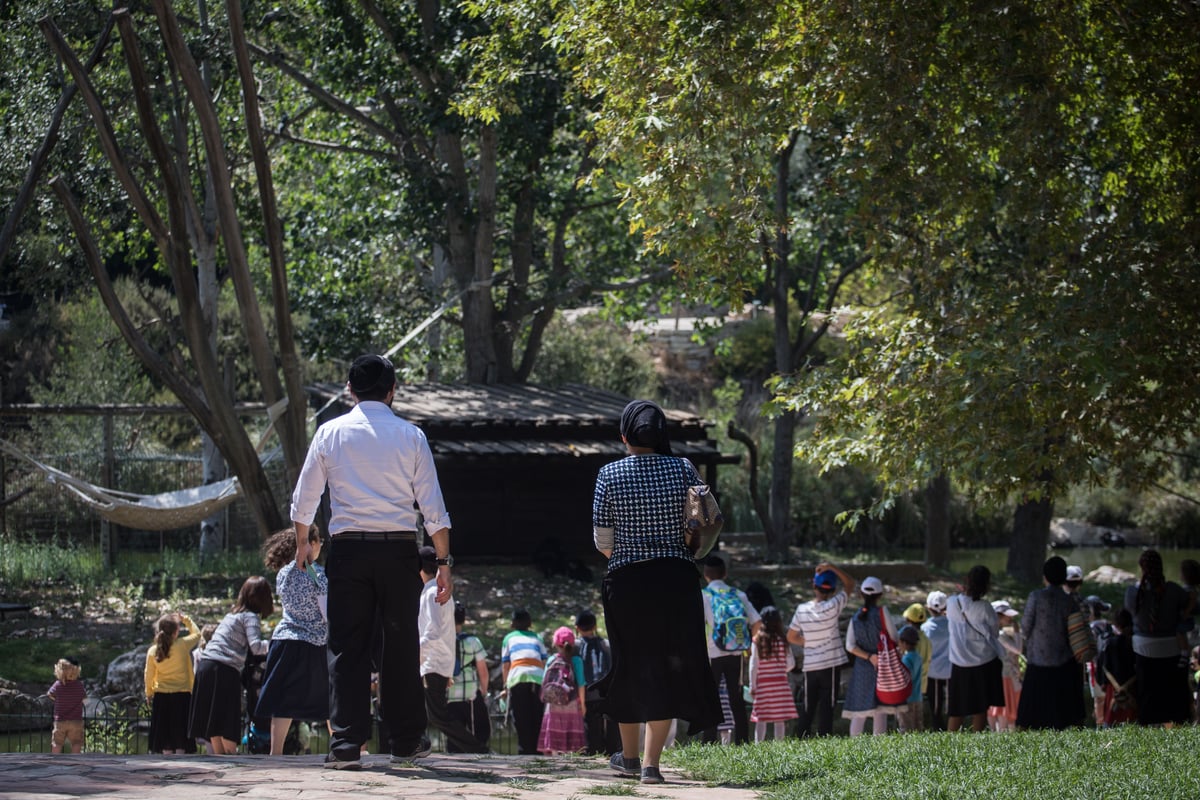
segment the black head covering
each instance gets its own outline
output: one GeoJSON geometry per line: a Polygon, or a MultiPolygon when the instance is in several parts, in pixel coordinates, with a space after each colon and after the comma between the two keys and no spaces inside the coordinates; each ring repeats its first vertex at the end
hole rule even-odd
{"type": "Polygon", "coordinates": [[[395,369],[390,360],[383,356],[373,354],[361,355],[353,361],[349,373],[348,382],[352,391],[357,395],[361,395],[381,390],[385,393],[395,385],[395,369]]]}
{"type": "Polygon", "coordinates": [[[672,455],[669,439],[667,434],[665,414],[657,404],[646,400],[636,400],[629,403],[622,412],[620,423],[620,433],[630,445],[649,448],[661,455],[672,455]]]}

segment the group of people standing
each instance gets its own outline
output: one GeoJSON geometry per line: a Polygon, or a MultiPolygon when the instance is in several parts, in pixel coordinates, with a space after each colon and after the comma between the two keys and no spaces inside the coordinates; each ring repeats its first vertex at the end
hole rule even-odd
{"type": "MultiPolygon", "coordinates": [[[[796,718],[799,735],[831,735],[841,670],[854,655],[842,714],[856,736],[871,718],[874,734],[885,732],[887,714],[901,715],[901,728],[919,729],[926,701],[935,727],[983,729],[990,709],[1015,707],[1016,727],[1062,727],[1083,722],[1080,671],[1068,644],[1065,620],[1074,602],[1062,589],[1066,568],[1057,557],[1046,562],[1046,588],[1031,593],[1019,631],[1002,638],[999,620],[1013,616],[984,599],[992,577],[984,566],[972,568],[960,594],[933,593],[907,610],[900,630],[882,602],[883,584],[874,576],[859,582],[834,564],[817,565],[812,599],[799,605],[789,622],[773,604],[760,610],[726,584],[723,562],[707,562],[704,589],[680,527],[688,488],[702,481],[691,463],[672,454],[664,411],[650,401],[633,401],[622,412],[619,435],[629,455],[599,469],[592,512],[594,544],[608,562],[601,589],[611,665],[601,679],[588,681],[575,648],[577,631],[556,630],[552,657],[525,617],[516,616],[501,657],[505,691],[521,737],[520,752],[575,750],[591,716],[616,723],[612,769],[648,784],[662,783],[659,757],[677,720],[713,741],[725,718],[722,699],[733,713],[732,740],[747,741],[749,721],[756,724],[756,739],[796,718]],[[880,703],[876,690],[880,641],[894,642],[911,679],[911,693],[893,706],[880,703]],[[548,717],[539,681],[525,678],[536,668],[543,678],[557,659],[574,680],[573,715],[548,717]],[[744,651],[749,651],[754,716],[748,720],[741,688],[744,651]],[[745,607],[737,628],[718,619],[731,594],[745,607]],[[802,649],[796,697],[785,687],[797,661],[789,644],[802,649]],[[842,635],[839,622],[856,589],[861,600],[842,635]],[[1026,661],[1022,683],[1017,653],[1026,661]]],[[[175,651],[191,652],[196,626],[188,619],[164,627],[151,655],[162,675],[153,694],[156,713],[173,731],[186,714],[190,735],[208,738],[215,752],[231,752],[236,743],[232,706],[222,701],[248,653],[267,653],[266,678],[259,702],[272,716],[272,745],[292,718],[329,719],[331,734],[327,768],[355,769],[371,730],[373,684],[383,722],[380,741],[397,761],[423,757],[432,749],[425,733],[430,722],[445,731],[450,749],[484,753],[478,703],[488,684],[483,646],[461,637],[462,614],[452,602],[450,522],[424,433],[391,411],[396,373],[388,359],[370,354],[353,361],[346,386],[357,403],[351,411],[319,427],[312,441],[292,498],[292,527],[271,551],[285,617],[269,644],[261,635],[259,617],[272,612],[271,588],[261,577],[248,580],[199,660],[190,704],[169,697],[175,651]],[[329,551],[324,571],[313,563],[322,543],[312,524],[325,489],[330,495],[329,551]],[[468,663],[474,676],[453,693],[468,663]]],[[[1174,682],[1179,664],[1174,632],[1184,614],[1187,594],[1165,579],[1147,552],[1141,582],[1128,597],[1139,692],[1174,682]]],[[[1175,706],[1147,700],[1142,721],[1173,721],[1175,706]]],[[[156,740],[166,751],[180,746],[171,736],[156,740]]]]}

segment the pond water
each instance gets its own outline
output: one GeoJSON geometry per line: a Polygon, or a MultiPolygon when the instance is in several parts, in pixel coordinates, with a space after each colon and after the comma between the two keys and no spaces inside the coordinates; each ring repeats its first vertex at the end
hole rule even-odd
{"type": "MultiPolygon", "coordinates": [[[[1070,565],[1080,565],[1085,575],[1096,568],[1105,565],[1116,567],[1136,575],[1141,575],[1137,562],[1143,548],[1134,546],[1124,548],[1078,547],[1067,550],[1047,550],[1047,558],[1058,554],[1070,565]]],[[[978,564],[986,565],[994,574],[1002,574],[1006,569],[1008,548],[988,548],[973,550],[951,550],[951,570],[964,575],[969,568],[978,564]]],[[[1165,574],[1168,579],[1179,583],[1179,564],[1186,559],[1200,560],[1200,550],[1190,549],[1164,549],[1159,551],[1163,557],[1165,574]]]]}

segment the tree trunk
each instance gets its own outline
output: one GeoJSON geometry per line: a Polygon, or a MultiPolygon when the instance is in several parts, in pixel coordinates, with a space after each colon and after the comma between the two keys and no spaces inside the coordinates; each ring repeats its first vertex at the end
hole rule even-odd
{"type": "Polygon", "coordinates": [[[796,412],[788,411],[776,418],[774,424],[771,483],[769,505],[772,528],[768,533],[767,549],[772,558],[780,562],[786,561],[789,546],[792,542],[794,526],[790,515],[793,466],[794,459],[793,455],[795,432],[799,417],[796,412]]]}
{"type": "Polygon", "coordinates": [[[930,480],[924,493],[924,502],[926,522],[925,561],[928,565],[947,569],[950,562],[950,503],[951,495],[949,478],[943,473],[930,480]]]}
{"type": "Polygon", "coordinates": [[[1027,499],[1018,506],[1014,514],[1013,536],[1010,542],[1007,564],[1007,572],[1010,577],[1031,584],[1040,583],[1049,539],[1049,531],[1053,508],[1053,501],[1046,497],[1038,500],[1027,499]]]}

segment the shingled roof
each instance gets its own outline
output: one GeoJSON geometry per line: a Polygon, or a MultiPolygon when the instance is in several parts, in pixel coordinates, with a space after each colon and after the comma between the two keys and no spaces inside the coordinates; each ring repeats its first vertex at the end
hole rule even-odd
{"type": "MultiPolygon", "coordinates": [[[[622,456],[625,452],[619,437],[620,414],[630,398],[611,392],[573,383],[555,389],[531,385],[405,384],[398,386],[392,407],[398,415],[418,425],[425,433],[436,456],[485,457],[541,457],[622,456]]],[[[727,463],[737,457],[722,456],[708,436],[709,422],[688,412],[667,409],[668,429],[674,452],[700,463],[727,463]]],[[[343,387],[333,383],[309,387],[320,406],[337,396],[343,387]]],[[[348,396],[334,402],[335,415],[350,407],[348,396]]]]}

